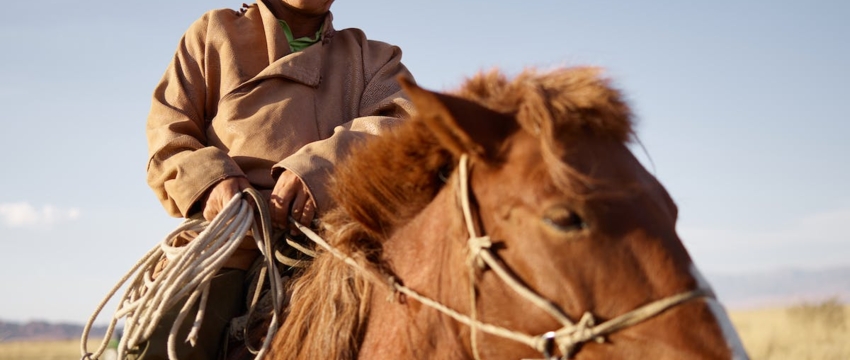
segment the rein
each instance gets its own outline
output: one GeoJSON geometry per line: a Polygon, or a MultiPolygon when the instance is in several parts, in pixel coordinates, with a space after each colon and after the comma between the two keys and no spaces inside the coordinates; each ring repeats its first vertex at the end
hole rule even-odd
{"type": "Polygon", "coordinates": [[[490,248],[492,242],[488,235],[478,236],[472,218],[469,189],[469,157],[464,153],[459,162],[459,175],[460,198],[464,218],[469,234],[468,244],[470,252],[469,263],[470,274],[471,314],[466,315],[417,292],[401,284],[393,277],[382,278],[374,272],[366,269],[352,258],[333,247],[313,231],[290,218],[291,222],[310,239],[342,261],[369,276],[376,282],[388,284],[392,290],[413,298],[471,328],[471,345],[474,357],[480,359],[476,342],[476,332],[480,331],[524,344],[543,354],[547,360],[567,359],[572,357],[580,345],[591,340],[601,343],[605,341],[604,336],[646,320],[682,303],[699,298],[712,295],[701,289],[685,292],[655,301],[597,325],[591,312],[585,312],[577,323],[573,322],[555,305],[524,285],[507,271],[500,261],[497,261],[490,248]],[[480,268],[489,267],[512,289],[524,298],[548,313],[563,326],[559,329],[539,335],[531,335],[477,320],[474,273],[476,266],[480,268]],[[556,345],[561,354],[560,358],[555,355],[554,350],[556,345]]]}

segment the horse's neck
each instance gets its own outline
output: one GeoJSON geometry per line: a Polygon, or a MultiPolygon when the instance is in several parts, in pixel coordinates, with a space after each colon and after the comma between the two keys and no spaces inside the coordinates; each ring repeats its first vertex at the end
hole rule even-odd
{"type": "MultiPolygon", "coordinates": [[[[469,306],[464,244],[466,233],[463,227],[454,189],[446,189],[439,194],[419,215],[396,231],[384,244],[384,255],[389,261],[395,274],[400,282],[421,294],[462,312],[467,312],[469,306]]],[[[465,344],[458,341],[465,328],[453,321],[448,321],[437,312],[412,299],[395,297],[396,301],[386,302],[390,295],[384,286],[378,286],[373,294],[369,326],[360,352],[361,357],[369,358],[373,355],[380,357],[457,358],[459,354],[465,354],[465,344]],[[410,348],[410,344],[417,344],[415,348],[410,348]],[[386,344],[395,344],[393,349],[386,344]]]]}
{"type": "Polygon", "coordinates": [[[433,201],[409,222],[396,231],[384,244],[384,251],[387,258],[391,260],[394,271],[409,286],[422,286],[423,290],[429,287],[436,287],[434,276],[453,270],[464,256],[461,252],[465,234],[462,223],[462,218],[457,203],[454,189],[446,189],[438,194],[433,201]]]}

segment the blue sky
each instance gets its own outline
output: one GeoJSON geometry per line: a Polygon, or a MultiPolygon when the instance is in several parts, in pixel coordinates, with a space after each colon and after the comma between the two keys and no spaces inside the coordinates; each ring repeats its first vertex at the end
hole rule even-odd
{"type": "MultiPolygon", "coordinates": [[[[340,0],[333,7],[336,28],[360,27],[372,38],[402,46],[405,62],[421,85],[434,89],[452,89],[473,73],[497,67],[514,74],[526,67],[548,68],[569,65],[603,66],[625,93],[637,115],[639,137],[645,149],[633,148],[667,188],[680,207],[679,233],[698,265],[708,274],[850,265],[850,178],[847,105],[850,99],[850,3],[837,1],[718,1],[699,3],[675,1],[563,1],[430,1],[340,0]]],[[[164,212],[144,181],[147,152],[144,128],[151,95],[186,28],[207,9],[240,7],[241,1],[72,2],[49,0],[5,4],[0,20],[0,226],[0,320],[85,321],[101,297],[135,261],[179,223],[164,212]]]]}

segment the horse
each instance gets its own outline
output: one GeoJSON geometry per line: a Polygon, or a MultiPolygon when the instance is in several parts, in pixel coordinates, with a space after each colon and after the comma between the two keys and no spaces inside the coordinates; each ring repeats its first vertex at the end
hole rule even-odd
{"type": "Polygon", "coordinates": [[[567,67],[546,71],[528,69],[511,78],[497,70],[476,74],[451,94],[429,91],[399,78],[417,113],[389,132],[361,142],[333,174],[332,194],[337,206],[322,218],[323,233],[331,250],[320,249],[312,264],[293,283],[287,317],[272,341],[271,359],[568,359],[633,359],[748,358],[724,309],[697,270],[675,230],[677,207],[660,182],[642,166],[627,147],[635,138],[631,111],[622,94],[599,67],[567,67]]]}

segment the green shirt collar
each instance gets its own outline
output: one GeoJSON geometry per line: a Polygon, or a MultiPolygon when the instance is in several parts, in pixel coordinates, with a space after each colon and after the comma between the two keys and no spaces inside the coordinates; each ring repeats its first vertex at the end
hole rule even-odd
{"type": "Polygon", "coordinates": [[[287,23],[283,20],[278,19],[278,21],[282,27],[289,45],[292,52],[297,52],[302,50],[320,41],[322,33],[324,27],[324,23],[318,30],[313,38],[307,37],[307,36],[296,39],[293,38],[293,35],[291,30],[287,23]]]}

